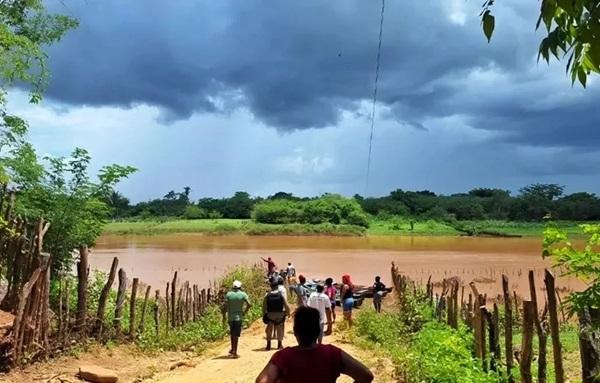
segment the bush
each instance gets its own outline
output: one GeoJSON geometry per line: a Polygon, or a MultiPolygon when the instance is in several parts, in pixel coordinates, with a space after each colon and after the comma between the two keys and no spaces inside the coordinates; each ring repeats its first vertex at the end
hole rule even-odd
{"type": "Polygon", "coordinates": [[[183,214],[183,218],[188,219],[201,219],[208,218],[208,216],[207,212],[203,209],[195,205],[188,205],[185,209],[183,214]]]}
{"type": "Polygon", "coordinates": [[[320,224],[332,224],[337,225],[344,224],[365,227],[369,226],[368,218],[356,200],[347,198],[337,195],[328,194],[319,198],[305,201],[301,200],[293,200],[279,199],[263,201],[255,206],[253,213],[253,217],[258,223],[279,224],[283,224],[302,223],[315,225],[320,224]]]}

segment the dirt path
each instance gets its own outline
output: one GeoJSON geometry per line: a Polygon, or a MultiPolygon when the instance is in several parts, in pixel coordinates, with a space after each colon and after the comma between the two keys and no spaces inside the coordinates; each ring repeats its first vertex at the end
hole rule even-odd
{"type": "MultiPolygon", "coordinates": [[[[21,370],[16,369],[5,375],[0,374],[0,383],[29,383],[34,382],[57,383],[69,383],[82,382],[75,376],[80,365],[94,365],[109,368],[115,371],[119,377],[119,383],[194,383],[198,382],[209,383],[225,382],[230,383],[253,382],[275,351],[264,352],[265,342],[264,326],[261,321],[257,321],[250,328],[243,331],[239,349],[240,359],[229,359],[227,355],[229,348],[228,339],[211,344],[199,355],[192,352],[162,352],[155,355],[148,355],[139,351],[135,345],[130,344],[110,347],[93,344],[86,350],[68,352],[45,363],[36,363],[21,370]]],[[[325,338],[324,342],[335,344],[370,367],[376,377],[374,382],[383,383],[398,382],[393,376],[394,369],[391,361],[378,355],[376,351],[364,350],[347,341],[348,330],[339,330],[334,327],[334,334],[325,338]]],[[[291,331],[292,323],[287,321],[284,345],[295,345],[296,341],[291,331]]],[[[341,377],[337,382],[352,382],[346,377],[341,377]]]]}
{"type": "MultiPolygon", "coordinates": [[[[156,376],[149,381],[159,383],[190,383],[194,382],[213,383],[227,382],[231,383],[254,382],[255,378],[266,364],[275,351],[268,352],[264,350],[265,344],[264,325],[259,321],[243,332],[239,347],[240,359],[228,359],[229,342],[225,341],[219,343],[209,348],[193,368],[186,368],[156,376]]],[[[393,367],[390,361],[384,358],[378,358],[372,353],[358,348],[343,340],[343,332],[337,332],[326,338],[324,342],[337,345],[369,366],[376,375],[375,382],[384,383],[397,382],[393,377],[393,367]]],[[[288,320],[284,345],[295,345],[296,341],[291,332],[291,324],[288,320]]],[[[352,382],[348,377],[342,376],[337,382],[352,382]]]]}

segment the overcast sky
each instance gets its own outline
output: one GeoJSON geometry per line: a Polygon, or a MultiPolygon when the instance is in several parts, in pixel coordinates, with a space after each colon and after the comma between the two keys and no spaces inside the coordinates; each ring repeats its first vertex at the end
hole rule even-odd
{"type": "MultiPolygon", "coordinates": [[[[381,1],[269,0],[168,1],[160,0],[56,0],[47,2],[52,9],[78,18],[81,25],[49,50],[52,78],[45,100],[38,106],[27,105],[25,93],[13,92],[10,108],[30,120],[32,138],[41,154],[66,155],[77,145],[90,150],[95,166],[115,162],[139,167],[140,171],[120,186],[122,192],[135,201],[161,196],[170,190],[192,187],[192,196],[228,196],[239,190],[263,196],[284,190],[302,196],[334,191],[346,195],[365,194],[370,115],[381,1]]],[[[368,195],[383,195],[394,189],[427,189],[446,195],[482,186],[514,190],[533,182],[551,182],[565,185],[568,191],[600,192],[600,88],[598,78],[592,78],[587,89],[571,85],[562,62],[548,66],[535,60],[541,34],[534,31],[539,1],[505,0],[496,5],[496,30],[491,45],[483,37],[478,16],[480,0],[389,1],[386,5],[379,92],[368,195]]]]}

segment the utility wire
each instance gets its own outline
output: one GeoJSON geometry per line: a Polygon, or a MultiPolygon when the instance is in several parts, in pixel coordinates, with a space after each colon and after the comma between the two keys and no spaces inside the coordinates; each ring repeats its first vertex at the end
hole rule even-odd
{"type": "Polygon", "coordinates": [[[367,196],[369,187],[370,169],[371,165],[372,149],[373,135],[374,131],[375,115],[377,98],[379,77],[380,77],[380,71],[381,51],[383,32],[384,17],[385,7],[385,0],[382,0],[380,20],[379,36],[377,53],[376,60],[375,80],[373,93],[373,97],[371,117],[371,121],[369,143],[368,157],[366,174],[365,187],[365,197],[367,196]]]}

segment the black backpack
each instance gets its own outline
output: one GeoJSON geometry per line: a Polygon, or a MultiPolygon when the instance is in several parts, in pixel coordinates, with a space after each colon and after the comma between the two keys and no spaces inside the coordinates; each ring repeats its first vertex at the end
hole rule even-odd
{"type": "Polygon", "coordinates": [[[283,312],[284,310],[284,298],[281,292],[269,292],[266,298],[266,302],[267,312],[283,312]]]}

